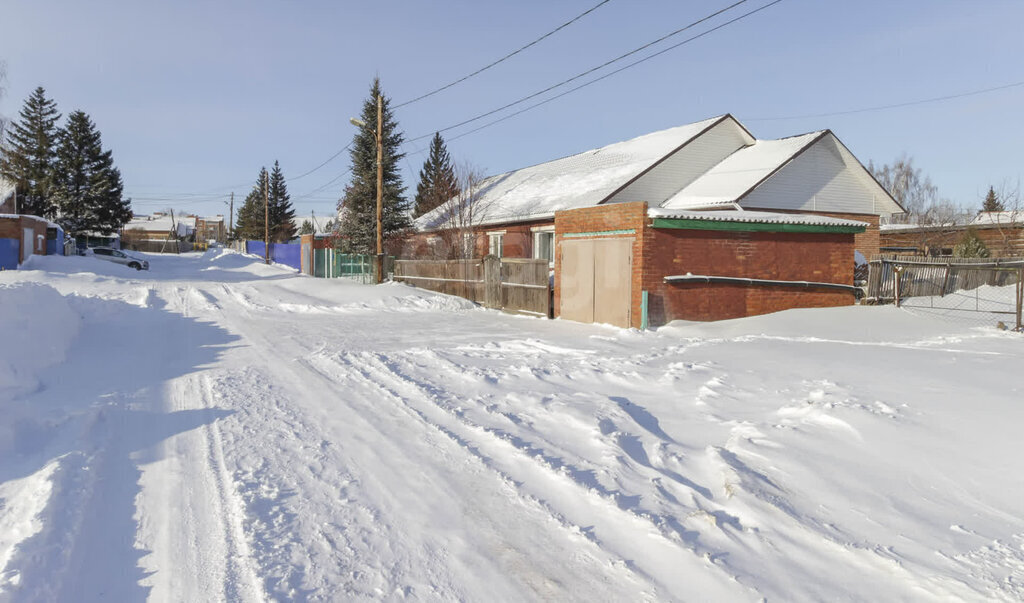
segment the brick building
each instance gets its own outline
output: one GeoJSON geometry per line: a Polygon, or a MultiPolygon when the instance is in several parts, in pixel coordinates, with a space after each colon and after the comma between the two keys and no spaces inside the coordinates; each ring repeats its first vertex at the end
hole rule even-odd
{"type": "Polygon", "coordinates": [[[47,232],[49,224],[45,219],[34,216],[9,214],[0,214],[0,268],[7,270],[15,269],[32,255],[47,255],[47,232]]]}
{"type": "Polygon", "coordinates": [[[417,219],[418,233],[403,250],[406,258],[461,254],[546,258],[553,265],[556,314],[579,320],[637,326],[679,319],[708,320],[758,314],[790,308],[851,303],[855,249],[869,257],[879,251],[879,216],[904,211],[829,130],[775,140],[758,140],[730,114],[659,132],[483,180],[475,190],[417,219]],[[627,299],[610,310],[601,300],[608,298],[627,299]]]}

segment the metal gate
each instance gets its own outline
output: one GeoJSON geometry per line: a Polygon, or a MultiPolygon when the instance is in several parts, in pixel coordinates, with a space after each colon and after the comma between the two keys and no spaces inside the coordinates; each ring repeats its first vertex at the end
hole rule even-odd
{"type": "Polygon", "coordinates": [[[632,238],[616,238],[611,239],[567,239],[561,241],[561,267],[560,314],[562,318],[583,322],[605,323],[628,328],[631,322],[632,238]]]}

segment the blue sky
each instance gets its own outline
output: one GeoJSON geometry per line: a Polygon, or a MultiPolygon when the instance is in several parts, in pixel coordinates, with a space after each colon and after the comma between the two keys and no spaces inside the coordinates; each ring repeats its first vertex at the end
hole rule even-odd
{"type": "MultiPolygon", "coordinates": [[[[79,108],[92,115],[121,170],[136,214],[171,208],[206,214],[226,213],[228,194],[244,199],[261,167],[280,160],[298,214],[330,215],[346,181],[347,152],[305,177],[294,180],[346,146],[355,132],[347,118],[358,114],[373,76],[380,75],[386,94],[397,104],[461,77],[536,38],[598,3],[594,0],[508,2],[395,0],[386,2],[282,1],[165,2],[16,0],[4,7],[0,54],[9,72],[0,114],[12,117],[35,86],[43,85],[64,114],[79,108]]],[[[1024,85],[950,100],[876,111],[823,115],[958,94],[1024,82],[1019,30],[1024,18],[1023,2],[948,0],[855,1],[785,0],[770,8],[559,99],[449,143],[453,157],[491,175],[723,113],[732,113],[760,139],[831,128],[863,162],[887,163],[905,152],[933,179],[941,196],[966,206],[978,206],[990,184],[1016,186],[1024,172],[1024,85]]],[[[395,111],[400,127],[410,140],[495,108],[601,64],[736,1],[611,0],[584,18],[507,61],[447,91],[395,111]]],[[[770,2],[749,0],[719,18],[635,56],[642,57],[770,2]]],[[[405,180],[411,198],[427,144],[425,140],[406,145],[405,180]]],[[[442,133],[448,140],[487,121],[442,133]]]]}

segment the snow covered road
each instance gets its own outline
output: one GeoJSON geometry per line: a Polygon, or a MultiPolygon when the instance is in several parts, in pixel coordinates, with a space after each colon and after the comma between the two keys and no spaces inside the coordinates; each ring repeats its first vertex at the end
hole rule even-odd
{"type": "Polygon", "coordinates": [[[1020,335],[946,324],[889,308],[851,308],[794,312],[715,324],[671,326],[650,333],[506,315],[400,285],[367,286],[309,278],[226,251],[176,257],[151,256],[152,272],[137,273],[90,258],[33,258],[32,270],[0,273],[0,583],[0,601],[413,600],[1019,600],[1024,598],[1024,415],[1016,373],[1024,352],[1020,335]]]}

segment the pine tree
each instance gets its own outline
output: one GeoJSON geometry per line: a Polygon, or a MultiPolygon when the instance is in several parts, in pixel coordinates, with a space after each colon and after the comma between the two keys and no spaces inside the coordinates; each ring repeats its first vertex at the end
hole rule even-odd
{"type": "Polygon", "coordinates": [[[270,176],[269,203],[269,213],[270,235],[272,242],[284,243],[296,237],[296,229],[294,223],[295,212],[290,202],[290,196],[287,191],[286,183],[278,162],[276,160],[270,176]]]}
{"type": "Polygon", "coordinates": [[[987,247],[974,230],[973,228],[968,228],[959,242],[954,246],[953,253],[954,257],[967,258],[986,258],[991,255],[987,247]]]}
{"type": "Polygon", "coordinates": [[[376,147],[377,101],[378,95],[382,96],[382,170],[383,174],[382,209],[382,233],[385,240],[411,226],[409,215],[409,204],[403,195],[405,190],[401,180],[399,162],[405,155],[398,150],[405,136],[398,131],[396,122],[390,108],[390,100],[382,94],[379,78],[375,78],[370,90],[370,96],[364,103],[361,119],[366,125],[355,134],[350,154],[352,162],[352,180],[339,203],[339,212],[342,217],[341,233],[349,250],[359,253],[376,253],[376,147]]]}
{"type": "Polygon", "coordinates": [[[314,226],[310,220],[304,220],[297,234],[301,235],[314,234],[315,230],[314,226]]]}
{"type": "Polygon", "coordinates": [[[6,143],[0,161],[0,174],[14,182],[17,187],[17,205],[19,213],[52,217],[54,208],[50,196],[52,181],[52,171],[58,137],[56,123],[61,117],[53,100],[46,98],[45,90],[38,86],[25,103],[19,114],[20,120],[7,125],[6,143]]]}
{"type": "Polygon", "coordinates": [[[238,215],[235,224],[235,238],[241,240],[265,240],[265,191],[268,179],[268,174],[265,167],[260,170],[258,178],[251,191],[247,196],[238,211],[238,215]]]}
{"type": "Polygon", "coordinates": [[[437,131],[430,143],[429,155],[419,173],[420,181],[418,185],[414,203],[413,217],[419,217],[458,195],[459,189],[453,166],[443,139],[437,131]]]}
{"type": "Polygon", "coordinates": [[[983,203],[981,212],[1001,212],[1006,210],[1003,204],[998,198],[997,194],[995,193],[994,188],[990,186],[990,188],[983,203]]]}
{"type": "Polygon", "coordinates": [[[56,220],[66,232],[75,233],[86,231],[96,231],[108,235],[118,230],[131,219],[130,199],[123,199],[123,184],[120,172],[114,165],[111,151],[102,149],[101,135],[87,114],[81,111],[74,111],[68,116],[67,125],[58,132],[59,142],[52,171],[51,199],[56,207],[56,220]]]}

